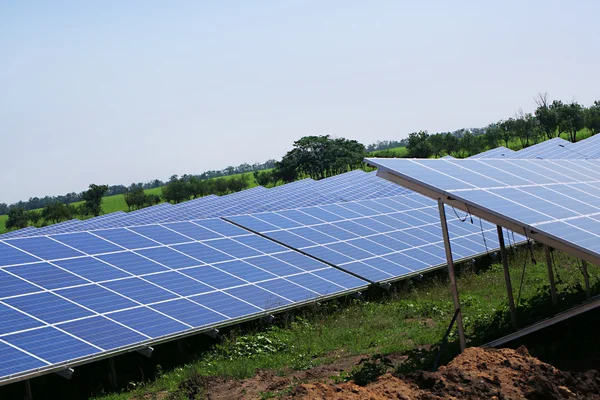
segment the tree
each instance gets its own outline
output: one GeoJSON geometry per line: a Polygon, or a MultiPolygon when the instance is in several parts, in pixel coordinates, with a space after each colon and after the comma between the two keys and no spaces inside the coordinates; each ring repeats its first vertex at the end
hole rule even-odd
{"type": "Polygon", "coordinates": [[[34,225],[38,224],[38,223],[42,218],[41,211],[31,210],[26,212],[27,219],[34,225]]]}
{"type": "Polygon", "coordinates": [[[505,147],[509,148],[509,144],[515,135],[514,131],[515,121],[512,117],[508,119],[503,121],[498,122],[499,132],[502,141],[504,141],[505,147]]]}
{"type": "Polygon", "coordinates": [[[484,136],[476,136],[471,133],[467,131],[459,141],[460,147],[459,156],[464,158],[470,156],[480,153],[484,147],[484,136]]]}
{"type": "Polygon", "coordinates": [[[189,179],[189,194],[194,198],[202,197],[210,194],[211,186],[208,180],[203,179],[199,179],[198,177],[194,176],[189,179]]]}
{"type": "Polygon", "coordinates": [[[144,207],[147,202],[146,195],[142,186],[140,185],[132,184],[126,191],[124,194],[124,199],[130,212],[133,209],[139,209],[144,207]]]}
{"type": "Polygon", "coordinates": [[[559,131],[568,133],[570,141],[574,143],[577,141],[577,132],[584,128],[585,124],[583,107],[575,102],[568,104],[561,104],[557,109],[559,131]]]}
{"type": "Polygon", "coordinates": [[[253,172],[254,178],[256,182],[258,185],[268,187],[266,186],[271,186],[276,184],[278,180],[278,176],[276,175],[276,171],[272,170],[270,171],[255,171],[253,172]]]}
{"type": "Polygon", "coordinates": [[[442,156],[445,149],[445,139],[443,134],[441,133],[436,133],[438,134],[430,135],[429,138],[429,143],[434,156],[438,158],[442,156]]]}
{"type": "Polygon", "coordinates": [[[458,137],[451,133],[447,133],[445,134],[444,135],[444,146],[446,151],[448,155],[456,154],[458,153],[460,149],[460,145],[458,137]]]}
{"type": "Polygon", "coordinates": [[[20,229],[25,228],[28,224],[28,220],[26,212],[23,208],[11,208],[8,214],[7,219],[5,223],[5,229],[20,229]]]}
{"type": "Polygon", "coordinates": [[[408,145],[406,146],[410,157],[421,158],[428,158],[433,154],[433,150],[431,145],[429,141],[429,136],[427,131],[420,131],[418,132],[414,132],[409,134],[408,139],[408,145]]]}
{"type": "MultiPolygon", "coordinates": [[[[63,221],[71,219],[76,212],[75,208],[73,206],[62,203],[56,202],[56,203],[45,206],[41,214],[44,219],[53,223],[57,223],[63,221]]],[[[84,209],[86,205],[82,205],[84,209]]]]}
{"type": "Polygon", "coordinates": [[[498,144],[501,139],[502,132],[500,127],[498,123],[491,123],[486,127],[485,132],[483,136],[484,143],[484,147],[489,148],[494,148],[498,147],[498,144]]]}
{"type": "Polygon", "coordinates": [[[177,175],[173,175],[167,183],[162,189],[162,193],[165,200],[168,202],[180,203],[181,202],[189,199],[190,195],[189,188],[189,184],[182,179],[179,179],[177,175]]]}
{"type": "Polygon", "coordinates": [[[295,142],[292,150],[288,152],[276,166],[279,178],[285,181],[295,180],[299,174],[305,174],[314,179],[320,179],[353,169],[361,166],[363,158],[366,156],[366,151],[364,146],[356,141],[343,138],[337,138],[333,139],[328,136],[306,136],[295,142]]]}
{"type": "Polygon", "coordinates": [[[597,134],[600,130],[600,101],[595,101],[594,104],[585,110],[585,127],[590,131],[591,135],[597,134]]]}
{"type": "Polygon", "coordinates": [[[86,214],[90,214],[96,216],[96,217],[100,215],[102,211],[102,199],[105,194],[108,190],[108,185],[102,185],[90,184],[88,190],[82,193],[82,199],[84,202],[86,214]]]}
{"type": "Polygon", "coordinates": [[[540,129],[547,139],[551,139],[557,136],[558,120],[556,109],[550,106],[547,93],[538,93],[537,97],[534,99],[538,108],[535,111],[535,116],[538,122],[539,129],[540,129]]]}
{"type": "Polygon", "coordinates": [[[522,109],[518,109],[520,110],[517,112],[513,121],[513,129],[520,141],[523,148],[527,147],[531,144],[533,144],[536,133],[536,121],[531,113],[523,113],[522,109]]]}

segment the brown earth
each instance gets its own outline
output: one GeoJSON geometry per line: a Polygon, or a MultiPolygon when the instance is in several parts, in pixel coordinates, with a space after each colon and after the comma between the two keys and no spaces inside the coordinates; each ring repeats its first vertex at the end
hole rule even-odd
{"type": "MultiPolygon", "coordinates": [[[[196,377],[189,381],[181,388],[192,400],[201,390],[210,400],[257,399],[271,397],[287,399],[304,399],[351,400],[358,399],[381,400],[394,399],[415,400],[478,399],[511,400],[516,399],[544,400],[573,399],[600,399],[600,376],[594,369],[584,373],[561,371],[529,355],[527,349],[521,346],[518,350],[470,348],[436,372],[421,371],[399,377],[388,374],[365,386],[358,386],[351,381],[335,384],[331,378],[339,375],[341,371],[350,371],[363,356],[340,357],[332,363],[304,371],[261,371],[254,377],[243,380],[216,377],[210,378],[196,377]]],[[[400,354],[389,356],[395,364],[403,358],[400,354]]]]}
{"type": "Polygon", "coordinates": [[[313,383],[301,384],[287,398],[306,399],[350,400],[355,399],[385,400],[389,399],[420,400],[457,399],[493,399],[497,400],[528,399],[534,400],[575,399],[600,399],[600,376],[592,370],[585,373],[563,372],[530,356],[525,348],[521,346],[518,350],[469,348],[445,367],[440,368],[437,372],[418,372],[400,378],[387,374],[365,387],[358,386],[351,382],[339,384],[313,383]]]}

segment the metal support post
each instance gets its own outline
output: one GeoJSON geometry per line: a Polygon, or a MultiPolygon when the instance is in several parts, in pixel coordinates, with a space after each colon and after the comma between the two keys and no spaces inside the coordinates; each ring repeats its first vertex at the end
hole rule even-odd
{"type": "Polygon", "coordinates": [[[33,400],[32,389],[31,390],[30,380],[26,380],[24,381],[25,389],[25,395],[24,400],[33,400]]]}
{"type": "Polygon", "coordinates": [[[553,266],[550,247],[546,245],[545,248],[546,260],[548,272],[550,287],[551,296],[553,305],[556,306],[557,304],[557,297],[555,283],[554,279],[553,266]]]}
{"type": "Polygon", "coordinates": [[[463,325],[461,308],[460,303],[457,285],[456,282],[455,273],[451,248],[445,211],[444,204],[440,198],[438,204],[441,225],[443,236],[448,268],[450,282],[454,304],[457,315],[456,321],[458,330],[461,352],[466,348],[466,344],[463,325]]]}
{"type": "Polygon", "coordinates": [[[500,250],[504,273],[508,298],[509,305],[511,316],[512,327],[516,330],[518,326],[516,310],[515,306],[512,286],[508,262],[508,258],[505,246],[503,231],[501,226],[497,225],[498,238],[500,245],[500,250]]]}
{"type": "Polygon", "coordinates": [[[582,273],[584,277],[584,281],[586,293],[586,297],[588,300],[591,296],[590,286],[588,270],[587,269],[587,262],[584,260],[582,260],[582,273]]]}
{"type": "Polygon", "coordinates": [[[114,360],[114,358],[109,358],[109,377],[108,375],[110,385],[113,389],[117,389],[118,383],[115,365],[114,360]]]}

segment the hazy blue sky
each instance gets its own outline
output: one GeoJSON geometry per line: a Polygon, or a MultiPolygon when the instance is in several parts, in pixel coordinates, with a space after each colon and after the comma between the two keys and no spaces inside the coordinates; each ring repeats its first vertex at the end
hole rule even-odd
{"type": "Polygon", "coordinates": [[[384,139],[400,139],[415,130],[446,131],[466,127],[478,127],[514,114],[521,106],[526,112],[534,109],[533,95],[547,90],[552,98],[589,104],[600,97],[598,27],[599,1],[404,1],[137,1],[0,1],[0,135],[2,146],[0,176],[0,202],[11,202],[32,197],[84,190],[89,183],[123,184],[235,165],[282,157],[296,139],[309,134],[330,134],[359,140],[365,144],[384,139]]]}

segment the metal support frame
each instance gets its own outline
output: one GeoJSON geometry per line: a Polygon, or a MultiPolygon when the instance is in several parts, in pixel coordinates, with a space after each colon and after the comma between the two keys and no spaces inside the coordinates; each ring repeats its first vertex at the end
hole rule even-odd
{"type": "Polygon", "coordinates": [[[32,390],[31,387],[30,380],[26,380],[24,381],[25,391],[25,395],[24,400],[33,400],[32,390]]]}
{"type": "Polygon", "coordinates": [[[363,300],[363,296],[361,292],[355,292],[349,295],[351,296],[351,297],[356,299],[359,300],[363,300]]]}
{"type": "Polygon", "coordinates": [[[271,314],[269,314],[264,316],[259,320],[262,322],[266,324],[273,324],[275,321],[275,316],[271,314]]]}
{"type": "Polygon", "coordinates": [[[74,373],[74,369],[70,368],[65,368],[54,373],[65,379],[70,380],[72,377],[74,373]]]}
{"type": "Polygon", "coordinates": [[[587,268],[587,262],[584,260],[582,260],[582,272],[584,279],[585,288],[586,292],[586,298],[590,300],[591,294],[589,276],[587,268]]]}
{"type": "Polygon", "coordinates": [[[438,199],[438,205],[443,236],[449,275],[450,283],[455,309],[457,315],[456,319],[459,337],[461,352],[465,350],[466,346],[462,317],[462,313],[460,303],[458,289],[457,287],[453,259],[448,231],[447,221],[445,211],[444,204],[441,199],[438,199]]]}
{"type": "Polygon", "coordinates": [[[118,383],[115,365],[114,360],[114,358],[109,358],[109,372],[108,379],[110,384],[113,389],[117,389],[118,383]]]}
{"type": "Polygon", "coordinates": [[[154,349],[152,347],[148,346],[137,350],[138,353],[148,358],[151,358],[154,349]]]}
{"type": "Polygon", "coordinates": [[[217,339],[219,336],[219,330],[215,328],[212,329],[205,332],[203,333],[205,334],[213,339],[217,339]]]}
{"type": "Polygon", "coordinates": [[[553,305],[556,306],[558,302],[557,297],[554,277],[553,266],[550,247],[546,245],[545,248],[546,261],[547,265],[551,296],[553,305]]]}
{"type": "Polygon", "coordinates": [[[580,305],[558,314],[553,317],[545,319],[524,328],[516,332],[495,340],[484,345],[481,347],[496,347],[545,328],[573,317],[594,309],[600,307],[600,297],[595,297],[580,305]]]}
{"type": "Polygon", "coordinates": [[[518,326],[517,315],[515,305],[512,286],[510,274],[508,261],[508,257],[505,246],[503,231],[501,226],[497,225],[497,230],[500,247],[500,251],[503,267],[508,299],[509,307],[511,315],[511,320],[513,328],[517,330],[518,326]]]}

